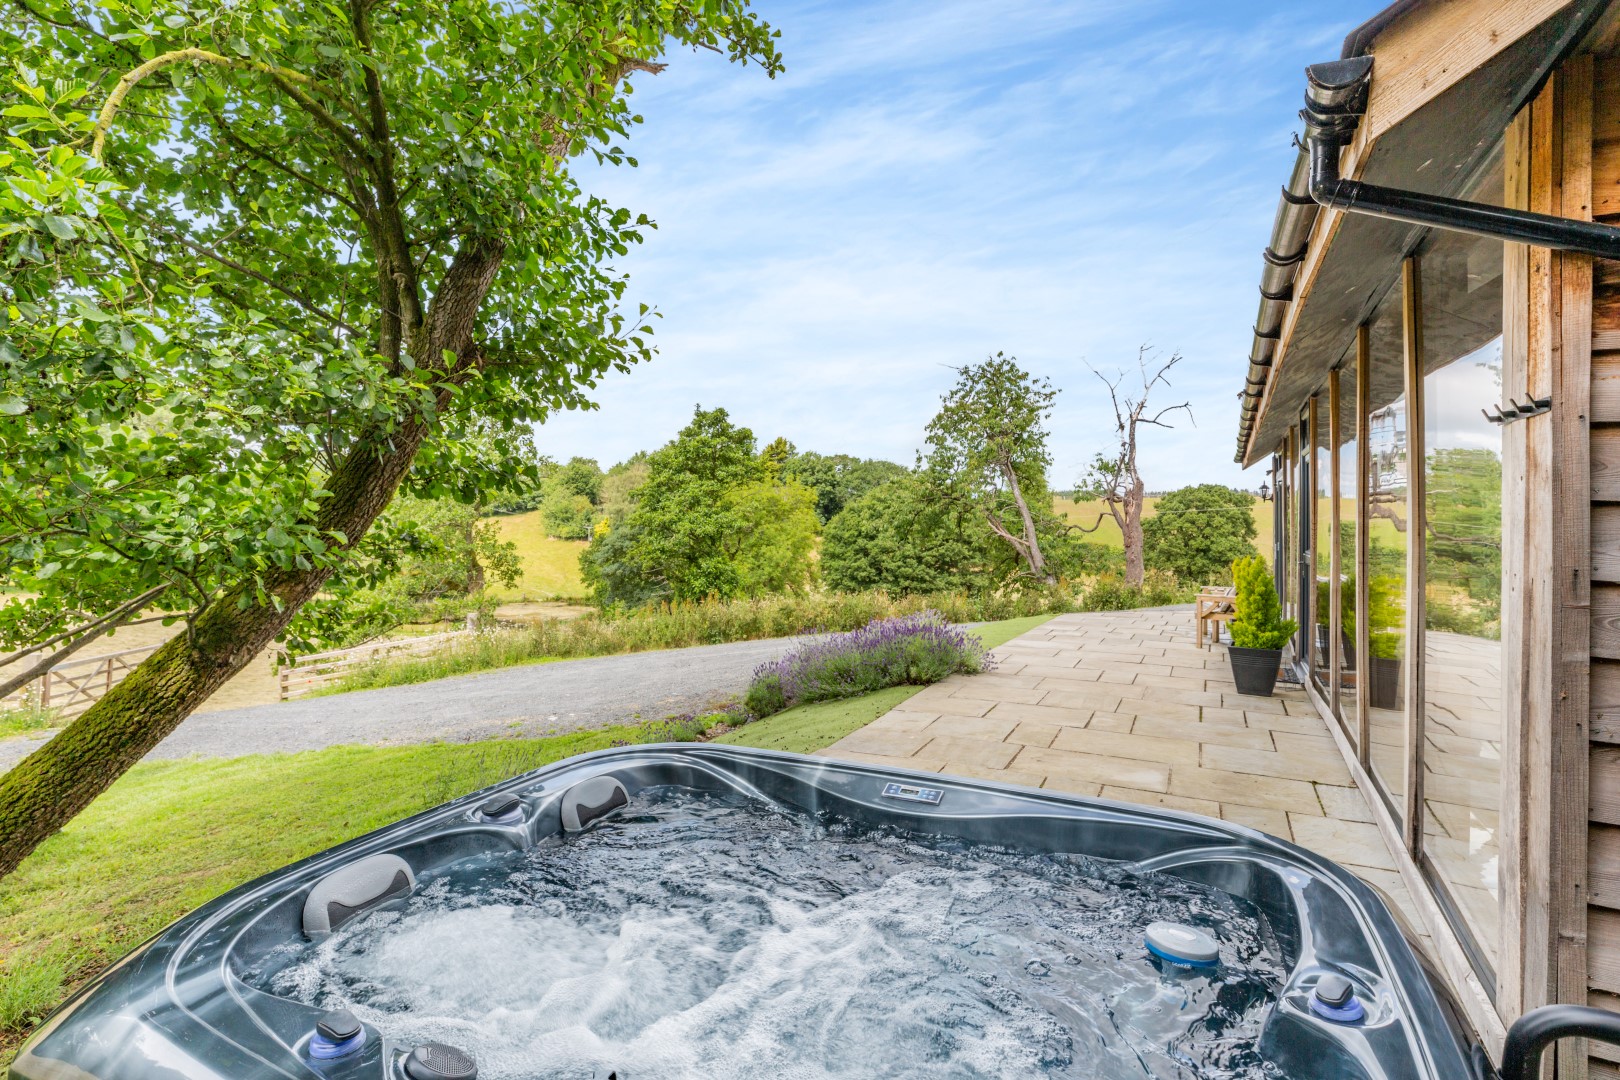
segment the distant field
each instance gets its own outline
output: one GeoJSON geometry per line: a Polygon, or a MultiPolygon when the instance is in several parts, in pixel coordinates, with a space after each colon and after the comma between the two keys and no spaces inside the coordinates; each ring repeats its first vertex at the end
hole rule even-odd
{"type": "MultiPolygon", "coordinates": [[[[1099,513],[1106,514],[1102,526],[1094,533],[1080,535],[1082,539],[1119,549],[1123,547],[1121,533],[1111,516],[1107,516],[1104,503],[1093,501],[1076,502],[1065,497],[1055,497],[1053,509],[1070,523],[1088,527],[1096,522],[1099,513]]],[[[1254,513],[1257,535],[1255,546],[1264,557],[1270,558],[1274,534],[1272,504],[1256,500],[1254,513]]],[[[1145,500],[1144,519],[1155,515],[1158,499],[1150,497],[1145,500]]]]}
{"type": "Polygon", "coordinates": [[[515,544],[524,569],[523,575],[515,588],[507,589],[495,582],[489,591],[501,601],[530,601],[582,597],[586,591],[580,577],[578,558],[587,545],[584,541],[559,540],[545,536],[538,511],[493,519],[501,530],[502,538],[515,544]]]}

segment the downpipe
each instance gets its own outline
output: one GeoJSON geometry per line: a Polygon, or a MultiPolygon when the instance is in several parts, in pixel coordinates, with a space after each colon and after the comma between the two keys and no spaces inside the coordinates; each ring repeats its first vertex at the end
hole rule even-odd
{"type": "Polygon", "coordinates": [[[1620,259],[1620,227],[1483,204],[1344,179],[1340,174],[1340,153],[1351,137],[1365,107],[1366,85],[1371,73],[1372,57],[1359,57],[1308,67],[1309,85],[1301,117],[1305,122],[1309,161],[1308,193],[1321,207],[1608,259],[1620,259]]]}

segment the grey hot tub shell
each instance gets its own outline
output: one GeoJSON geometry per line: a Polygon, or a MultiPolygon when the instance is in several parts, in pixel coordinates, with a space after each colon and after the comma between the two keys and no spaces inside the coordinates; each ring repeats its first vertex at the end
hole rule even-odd
{"type": "Polygon", "coordinates": [[[1291,967],[1287,983],[1264,1025],[1259,1049],[1283,1076],[1295,1078],[1477,1080],[1485,1066],[1444,990],[1377,895],[1352,874],[1315,854],[1252,830],[1187,814],[968,780],[882,769],[804,756],[708,745],[677,744],[609,750],[560,762],[382,829],[242,886],[183,918],[102,975],[55,1013],[25,1045],[9,1071],[13,1080],[239,1080],[262,1077],[395,1079],[410,1048],[374,1030],[358,1053],[333,1061],[311,1061],[309,1039],[320,1013],[309,1006],[256,990],[239,976],[258,956],[299,937],[317,936],[343,919],[410,892],[418,875],[478,853],[529,847],[621,802],[616,792],[669,784],[743,792],[813,814],[827,813],[1028,851],[1082,853],[1200,882],[1252,901],[1267,917],[1291,967]],[[1360,1023],[1334,1023],[1311,1011],[1310,994],[1330,974],[1348,978],[1367,1015],[1360,1023]],[[501,796],[507,804],[492,822],[479,810],[501,796]]]}

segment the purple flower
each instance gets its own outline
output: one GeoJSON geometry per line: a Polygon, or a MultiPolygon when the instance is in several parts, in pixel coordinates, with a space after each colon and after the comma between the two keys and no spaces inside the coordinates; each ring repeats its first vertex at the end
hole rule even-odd
{"type": "Polygon", "coordinates": [[[974,673],[993,669],[994,663],[977,637],[947,623],[939,612],[931,610],[908,616],[876,620],[853,632],[829,635],[806,643],[780,659],[757,667],[746,700],[751,712],[763,716],[797,704],[857,696],[890,686],[931,684],[953,673],[974,673]]]}

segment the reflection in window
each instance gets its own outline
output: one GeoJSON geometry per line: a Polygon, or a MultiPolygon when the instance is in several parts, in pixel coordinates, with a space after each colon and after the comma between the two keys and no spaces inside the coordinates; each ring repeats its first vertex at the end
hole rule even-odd
{"type": "MultiPolygon", "coordinates": [[[[1366,431],[1369,452],[1367,548],[1365,617],[1367,654],[1358,658],[1357,688],[1366,701],[1368,721],[1368,757],[1375,780],[1397,821],[1403,816],[1408,738],[1404,704],[1405,675],[1404,666],[1407,626],[1405,598],[1407,549],[1409,543],[1407,410],[1399,284],[1386,295],[1371,323],[1368,415],[1366,431]]],[[[1348,627],[1353,637],[1364,614],[1357,610],[1355,623],[1348,627]]]]}
{"type": "Polygon", "coordinates": [[[1359,735],[1356,708],[1355,632],[1356,594],[1354,569],[1356,557],[1356,508],[1358,496],[1358,438],[1356,384],[1357,363],[1354,351],[1337,375],[1339,391],[1339,445],[1338,449],[1340,564],[1339,588],[1341,611],[1338,633],[1341,665],[1337,704],[1340,721],[1354,743],[1359,735]]]}
{"type": "Polygon", "coordinates": [[[1313,400],[1311,412],[1312,424],[1314,502],[1312,509],[1312,579],[1314,591],[1311,675],[1325,698],[1331,694],[1333,673],[1328,670],[1331,660],[1329,632],[1331,572],[1331,532],[1333,517],[1331,494],[1332,465],[1329,448],[1330,420],[1326,393],[1313,400]]]}
{"type": "Polygon", "coordinates": [[[1430,359],[1424,379],[1425,579],[1423,802],[1423,847],[1431,872],[1437,875],[1483,959],[1494,967],[1499,941],[1497,839],[1503,721],[1501,693],[1502,483],[1502,428],[1487,421],[1480,410],[1502,401],[1502,243],[1451,234],[1440,238],[1423,258],[1425,355],[1430,359]]]}
{"type": "MultiPolygon", "coordinates": [[[[1299,609],[1299,592],[1295,570],[1298,564],[1299,538],[1298,482],[1299,464],[1296,435],[1291,431],[1287,446],[1287,456],[1283,473],[1286,481],[1287,503],[1283,515],[1285,527],[1284,556],[1277,575],[1288,581],[1286,588],[1289,600],[1288,614],[1300,627],[1306,624],[1305,614],[1299,609]]],[[[1295,661],[1300,660],[1296,653],[1295,661]]]]}

